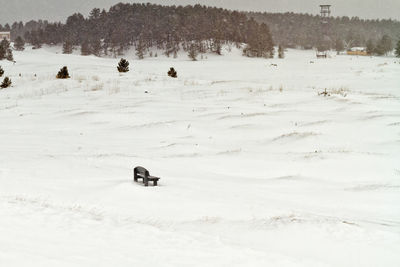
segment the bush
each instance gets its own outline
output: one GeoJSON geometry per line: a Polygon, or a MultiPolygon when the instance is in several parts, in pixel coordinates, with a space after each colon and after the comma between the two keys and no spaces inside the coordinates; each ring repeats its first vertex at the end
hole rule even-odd
{"type": "Polygon", "coordinates": [[[2,77],[4,73],[4,71],[0,65],[0,77],[2,77]]]}
{"type": "Polygon", "coordinates": [[[10,78],[9,77],[5,77],[1,85],[0,86],[2,88],[6,88],[11,86],[12,82],[10,78]]]}
{"type": "Polygon", "coordinates": [[[66,66],[64,66],[58,73],[56,77],[58,79],[65,79],[70,78],[68,70],[66,66]]]}
{"type": "Polygon", "coordinates": [[[117,67],[118,71],[121,72],[128,72],[129,70],[129,62],[125,59],[121,58],[121,59],[117,67]]]}
{"type": "Polygon", "coordinates": [[[172,66],[168,72],[168,76],[172,77],[173,78],[177,78],[177,73],[173,67],[172,66]]]}

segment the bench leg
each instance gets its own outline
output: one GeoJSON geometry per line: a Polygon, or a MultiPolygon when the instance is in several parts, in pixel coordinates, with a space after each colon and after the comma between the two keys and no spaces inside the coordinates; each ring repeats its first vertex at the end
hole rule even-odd
{"type": "Polygon", "coordinates": [[[146,182],[143,184],[147,187],[148,186],[148,182],[146,182]]]}
{"type": "Polygon", "coordinates": [[[153,181],[153,186],[157,186],[157,181],[155,181],[157,180],[153,181]]]}

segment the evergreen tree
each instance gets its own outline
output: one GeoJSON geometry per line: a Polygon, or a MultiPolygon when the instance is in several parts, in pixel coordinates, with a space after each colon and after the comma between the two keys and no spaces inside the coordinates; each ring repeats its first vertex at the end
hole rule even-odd
{"type": "Polygon", "coordinates": [[[3,39],[0,43],[0,60],[6,59],[10,61],[13,61],[13,56],[12,51],[10,47],[10,43],[5,39],[3,39]]]}
{"type": "Polygon", "coordinates": [[[198,50],[197,46],[193,43],[191,44],[190,45],[188,51],[188,57],[193,61],[197,61],[198,51],[198,50]]]}
{"type": "Polygon", "coordinates": [[[0,76],[1,78],[4,74],[4,71],[0,65],[0,76]]]}
{"type": "Polygon", "coordinates": [[[121,72],[128,72],[129,70],[129,62],[125,59],[121,58],[121,59],[117,67],[118,71],[121,72]]]}
{"type": "Polygon", "coordinates": [[[5,77],[1,85],[0,86],[0,87],[4,89],[5,88],[10,87],[12,83],[11,79],[9,77],[5,77]]]}
{"type": "Polygon", "coordinates": [[[142,40],[142,38],[140,38],[137,45],[136,46],[136,55],[137,55],[139,59],[144,59],[144,52],[145,48],[144,44],[142,40]]]}
{"type": "Polygon", "coordinates": [[[91,49],[90,51],[89,43],[88,41],[84,41],[81,46],[81,55],[86,56],[91,54],[91,49]]]}
{"type": "Polygon", "coordinates": [[[70,78],[68,70],[66,66],[64,66],[58,73],[56,77],[58,79],[65,79],[70,78]]]}
{"type": "Polygon", "coordinates": [[[176,71],[172,66],[168,72],[168,76],[172,77],[173,78],[177,78],[177,72],[176,71]]]}
{"type": "Polygon", "coordinates": [[[8,48],[7,50],[6,59],[9,61],[14,61],[13,54],[11,48],[8,48]]]}
{"type": "Polygon", "coordinates": [[[21,38],[23,37],[19,36],[15,39],[14,44],[14,46],[16,50],[21,51],[22,51],[26,48],[24,47],[25,45],[25,41],[21,38]]]}
{"type": "Polygon", "coordinates": [[[335,46],[335,50],[337,51],[337,55],[338,54],[345,49],[344,48],[343,40],[338,38],[337,40],[336,38],[335,46]]]}
{"type": "Polygon", "coordinates": [[[249,57],[257,57],[272,58],[274,54],[274,46],[271,34],[270,35],[269,27],[264,23],[259,25],[253,20],[248,21],[248,32],[247,45],[243,51],[243,54],[249,57]]]}
{"type": "Polygon", "coordinates": [[[73,50],[73,45],[71,41],[67,39],[68,40],[65,40],[63,45],[63,49],[62,53],[65,54],[71,54],[73,50]]]}
{"type": "Polygon", "coordinates": [[[96,56],[100,56],[101,54],[102,47],[101,46],[101,41],[99,39],[95,39],[91,41],[90,44],[91,53],[96,56]]]}
{"type": "Polygon", "coordinates": [[[36,31],[32,31],[31,36],[31,44],[33,45],[33,49],[38,49],[42,47],[42,46],[43,40],[42,42],[40,35],[39,37],[39,33],[36,31]]]}
{"type": "Polygon", "coordinates": [[[375,46],[373,40],[369,39],[367,42],[366,47],[366,52],[370,55],[372,55],[373,54],[375,50],[375,46]]]}
{"type": "Polygon", "coordinates": [[[391,51],[393,49],[392,42],[391,38],[387,35],[384,35],[378,43],[375,49],[375,53],[380,56],[384,55],[391,51]]]}
{"type": "Polygon", "coordinates": [[[381,44],[384,50],[385,55],[386,54],[393,50],[393,47],[392,40],[389,36],[385,34],[382,38],[381,40],[381,44]]]}
{"type": "Polygon", "coordinates": [[[6,58],[7,49],[6,49],[4,45],[6,43],[1,42],[0,45],[0,60],[2,60],[6,58]]]}
{"type": "Polygon", "coordinates": [[[222,47],[221,40],[218,39],[214,40],[214,41],[212,45],[213,49],[212,49],[214,53],[218,54],[216,55],[220,55],[222,54],[221,49],[222,51],[222,47]]]}
{"type": "Polygon", "coordinates": [[[278,57],[281,59],[283,59],[285,55],[284,54],[284,49],[282,45],[279,45],[278,50],[278,57]]]}
{"type": "MultiPolygon", "coordinates": [[[[396,57],[400,57],[400,39],[397,43],[395,50],[395,53],[396,57]]],[[[1,78],[1,74],[0,76],[1,78]]]]}

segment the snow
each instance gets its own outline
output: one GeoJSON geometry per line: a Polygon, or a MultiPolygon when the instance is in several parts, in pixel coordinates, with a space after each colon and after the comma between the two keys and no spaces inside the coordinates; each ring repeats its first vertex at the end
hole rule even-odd
{"type": "Polygon", "coordinates": [[[160,56],[139,61],[128,55],[132,71],[120,75],[115,68],[119,59],[63,55],[54,47],[13,53],[17,64],[1,61],[14,86],[0,91],[0,266],[400,266],[400,77],[400,60],[388,57],[356,57],[341,55],[326,59],[316,59],[313,51],[288,50],[285,59],[254,59],[242,57],[236,48],[223,56],[207,55],[207,59],[191,62],[183,53],[176,59],[160,56]],[[138,165],[146,166],[153,175],[161,177],[160,186],[147,188],[132,182],[132,168],[138,165]],[[72,79],[58,81],[54,76],[63,65],[68,66],[72,79]],[[166,77],[170,66],[178,71],[178,79],[166,77]],[[330,96],[317,95],[326,89],[330,96]]]}

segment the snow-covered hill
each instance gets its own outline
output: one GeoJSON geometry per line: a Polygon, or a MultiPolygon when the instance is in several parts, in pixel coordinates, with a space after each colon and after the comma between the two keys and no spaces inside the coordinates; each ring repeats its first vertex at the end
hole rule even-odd
{"type": "Polygon", "coordinates": [[[313,52],[289,50],[285,60],[248,59],[235,50],[222,57],[210,55],[204,60],[192,62],[184,56],[174,59],[160,56],[139,61],[129,58],[132,71],[120,75],[115,68],[119,60],[58,54],[46,49],[15,52],[16,64],[1,62],[14,87],[0,90],[0,266],[310,266],[400,266],[400,59],[339,56],[317,61],[313,52]],[[153,175],[161,176],[160,186],[147,188],[132,182],[132,168],[137,165],[146,166],[153,175]],[[55,74],[64,65],[68,66],[72,79],[56,81],[55,74]],[[178,72],[178,79],[168,78],[166,73],[172,65],[178,72]],[[326,89],[330,96],[317,95],[326,89]]]}

